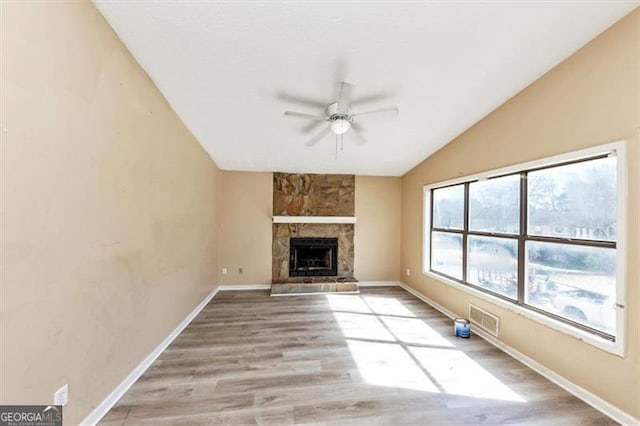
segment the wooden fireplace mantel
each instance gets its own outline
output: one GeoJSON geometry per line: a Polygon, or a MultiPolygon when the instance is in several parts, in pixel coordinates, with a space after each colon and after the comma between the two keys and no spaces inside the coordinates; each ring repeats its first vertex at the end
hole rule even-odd
{"type": "Polygon", "coordinates": [[[273,223],[304,223],[327,224],[354,224],[357,222],[357,218],[354,216],[273,216],[273,223]]]}

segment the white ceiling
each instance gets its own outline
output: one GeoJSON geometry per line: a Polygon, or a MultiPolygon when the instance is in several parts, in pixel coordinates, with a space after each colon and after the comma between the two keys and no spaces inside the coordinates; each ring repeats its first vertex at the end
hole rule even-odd
{"type": "Polygon", "coordinates": [[[428,2],[310,2],[96,1],[99,10],[188,127],[222,169],[235,170],[402,175],[606,29],[638,5],[638,1],[428,2]],[[346,136],[344,148],[335,159],[335,141],[330,134],[311,149],[303,144],[315,134],[301,131],[307,121],[283,116],[285,108],[323,114],[322,109],[285,100],[287,96],[331,102],[337,80],[356,84],[354,97],[382,94],[390,95],[385,100],[352,106],[354,111],[396,104],[400,109],[399,117],[372,117],[363,123],[368,144],[357,146],[346,136]]]}

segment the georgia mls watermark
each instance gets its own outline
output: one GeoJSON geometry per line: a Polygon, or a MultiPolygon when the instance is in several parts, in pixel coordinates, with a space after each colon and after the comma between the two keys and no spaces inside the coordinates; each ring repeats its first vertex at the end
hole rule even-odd
{"type": "Polygon", "coordinates": [[[0,405],[0,426],[62,426],[62,406],[48,405],[0,405]]]}

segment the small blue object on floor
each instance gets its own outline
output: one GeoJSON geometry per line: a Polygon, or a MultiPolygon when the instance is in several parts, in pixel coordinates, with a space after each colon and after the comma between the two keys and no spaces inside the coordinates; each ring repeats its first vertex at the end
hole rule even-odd
{"type": "Polygon", "coordinates": [[[469,321],[463,318],[456,318],[454,321],[454,332],[457,337],[465,338],[469,338],[470,336],[470,325],[469,321]]]}

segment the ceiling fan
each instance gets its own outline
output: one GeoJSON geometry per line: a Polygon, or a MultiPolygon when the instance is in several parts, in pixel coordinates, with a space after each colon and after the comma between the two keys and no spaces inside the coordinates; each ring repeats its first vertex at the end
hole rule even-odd
{"type": "Polygon", "coordinates": [[[361,135],[360,117],[372,114],[389,113],[398,114],[399,110],[396,106],[355,113],[351,112],[351,96],[353,92],[354,85],[344,82],[339,82],[337,85],[336,100],[327,106],[325,116],[321,115],[309,113],[293,111],[285,111],[283,115],[308,119],[319,123],[324,122],[328,123],[325,128],[306,142],[305,146],[312,146],[319,142],[323,137],[332,132],[336,135],[336,150],[339,138],[342,144],[342,136],[348,132],[353,138],[356,143],[361,144],[367,142],[361,135]]]}

